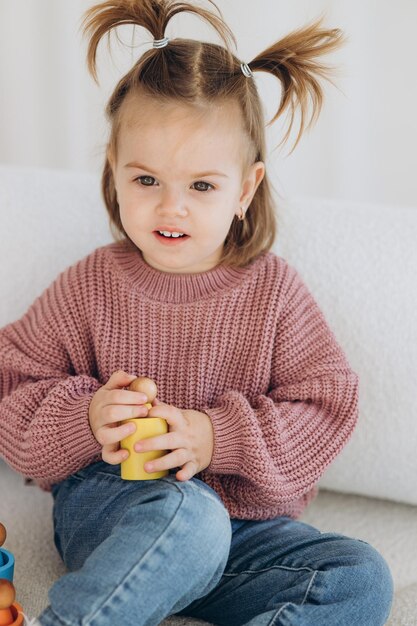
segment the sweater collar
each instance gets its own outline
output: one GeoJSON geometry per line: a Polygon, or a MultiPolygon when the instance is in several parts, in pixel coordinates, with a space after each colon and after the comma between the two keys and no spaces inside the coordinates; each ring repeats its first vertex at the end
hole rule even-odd
{"type": "Polygon", "coordinates": [[[199,273],[171,273],[158,270],[149,265],[144,259],[141,250],[129,240],[126,239],[109,245],[115,258],[117,267],[127,282],[150,299],[168,303],[182,303],[191,302],[205,298],[234,287],[252,275],[254,270],[259,264],[266,253],[261,254],[245,267],[236,267],[219,265],[209,270],[199,273]]]}

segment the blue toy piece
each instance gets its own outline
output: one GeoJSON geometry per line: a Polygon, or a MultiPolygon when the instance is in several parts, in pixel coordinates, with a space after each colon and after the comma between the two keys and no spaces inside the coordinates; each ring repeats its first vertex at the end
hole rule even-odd
{"type": "Polygon", "coordinates": [[[0,579],[4,578],[13,583],[14,569],[14,565],[15,561],[12,553],[2,547],[6,539],[7,534],[5,526],[0,522],[0,579]]]}
{"type": "Polygon", "coordinates": [[[13,582],[14,570],[15,559],[13,554],[4,548],[0,548],[0,579],[3,578],[7,579],[11,582],[13,582]]]}

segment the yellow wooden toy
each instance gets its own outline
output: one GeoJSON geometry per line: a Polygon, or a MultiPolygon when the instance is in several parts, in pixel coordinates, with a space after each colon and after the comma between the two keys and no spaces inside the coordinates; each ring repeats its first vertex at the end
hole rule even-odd
{"type": "MultiPolygon", "coordinates": [[[[127,480],[147,480],[160,478],[169,474],[168,470],[156,472],[146,472],[144,468],[145,463],[165,455],[169,450],[156,450],[141,452],[134,451],[134,445],[137,441],[162,434],[167,433],[168,429],[167,421],[163,418],[158,417],[152,418],[146,417],[144,418],[134,418],[125,420],[120,423],[126,423],[133,422],[136,426],[136,432],[121,440],[120,447],[129,451],[129,457],[121,463],[121,478],[127,480]]],[[[145,405],[150,409],[157,394],[157,387],[154,381],[146,377],[138,377],[131,382],[128,389],[145,393],[149,401],[145,405]]]]}

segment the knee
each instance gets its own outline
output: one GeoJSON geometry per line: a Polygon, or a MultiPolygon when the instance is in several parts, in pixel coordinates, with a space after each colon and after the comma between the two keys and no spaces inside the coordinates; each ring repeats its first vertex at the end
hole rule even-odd
{"type": "Polygon", "coordinates": [[[394,587],[392,576],[388,564],[379,552],[369,544],[357,539],[353,544],[353,553],[354,565],[345,570],[349,579],[347,584],[351,595],[355,597],[356,601],[362,604],[362,615],[369,614],[368,623],[384,625],[389,617],[393,599],[394,587]]]}
{"type": "Polygon", "coordinates": [[[232,533],[229,513],[219,497],[210,487],[201,481],[195,479],[184,482],[174,482],[175,486],[181,493],[182,499],[181,506],[179,510],[178,527],[182,526],[188,537],[187,542],[191,559],[197,565],[199,570],[206,569],[205,576],[219,580],[227,563],[231,544],[232,533]]]}

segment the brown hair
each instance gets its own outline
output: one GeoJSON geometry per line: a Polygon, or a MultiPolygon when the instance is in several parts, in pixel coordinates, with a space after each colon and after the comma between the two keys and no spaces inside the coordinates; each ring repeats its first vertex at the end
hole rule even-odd
{"type": "MultiPolygon", "coordinates": [[[[84,13],[83,34],[90,33],[87,59],[89,71],[97,83],[96,54],[100,39],[117,26],[127,24],[142,26],[149,31],[154,39],[163,39],[169,21],[175,14],[185,11],[192,12],[209,22],[218,32],[225,46],[183,38],[170,39],[166,47],[146,51],[126,75],[119,81],[106,106],[106,114],[111,126],[102,179],[102,192],[115,239],[130,239],[125,231],[121,222],[112,171],[107,154],[117,155],[117,139],[121,121],[120,108],[127,95],[136,93],[157,98],[160,102],[200,105],[221,104],[231,100],[239,104],[247,137],[246,168],[257,161],[266,161],[265,129],[263,110],[254,79],[243,75],[240,61],[230,49],[230,41],[236,42],[233,34],[225,22],[212,12],[185,2],[173,0],[109,0],[93,6],[84,13]]],[[[321,29],[322,16],[310,24],[290,33],[258,54],[249,64],[251,71],[265,71],[278,78],[282,86],[281,102],[269,126],[288,108],[291,113],[290,125],[283,139],[277,147],[286,141],[291,131],[297,106],[301,108],[301,125],[292,153],[304,132],[309,94],[312,100],[313,108],[307,131],[319,115],[323,100],[323,91],[315,75],[322,76],[331,82],[326,74],[332,69],[318,62],[316,58],[339,47],[345,40],[341,29],[321,29]]],[[[242,267],[273,246],[277,232],[277,221],[272,194],[272,186],[265,172],[242,222],[234,218],[226,238],[220,263],[242,267]]],[[[208,0],[217,10],[222,18],[221,12],[212,0],[208,0]]]]}

